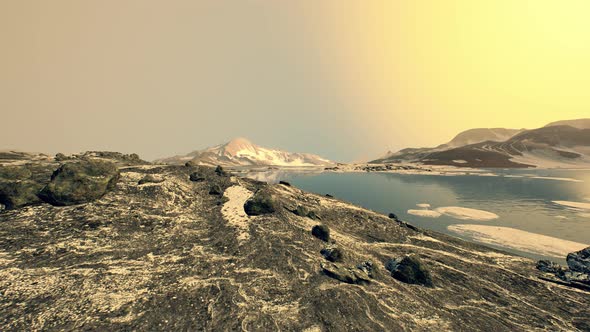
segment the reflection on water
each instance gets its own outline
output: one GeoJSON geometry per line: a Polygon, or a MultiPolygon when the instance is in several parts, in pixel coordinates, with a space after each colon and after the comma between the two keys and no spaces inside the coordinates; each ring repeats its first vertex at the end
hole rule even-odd
{"type": "MultiPolygon", "coordinates": [[[[305,173],[274,170],[275,171],[253,173],[248,175],[262,181],[273,182],[285,180],[302,189],[320,194],[329,193],[339,198],[382,213],[394,212],[403,219],[422,227],[457,236],[446,228],[450,225],[471,223],[475,222],[456,219],[444,215],[435,219],[407,214],[408,210],[417,208],[415,204],[428,203],[434,209],[439,207],[458,206],[488,211],[499,215],[498,219],[487,221],[475,221],[481,224],[514,228],[529,232],[582,243],[590,243],[590,210],[581,210],[553,203],[555,201],[585,202],[590,195],[590,171],[546,170],[503,170],[497,173],[501,176],[449,176],[415,175],[384,173],[323,173],[318,171],[305,173]],[[577,179],[582,182],[564,181],[532,178],[530,176],[577,179]]],[[[510,250],[534,258],[540,258],[544,256],[510,250]]]]}

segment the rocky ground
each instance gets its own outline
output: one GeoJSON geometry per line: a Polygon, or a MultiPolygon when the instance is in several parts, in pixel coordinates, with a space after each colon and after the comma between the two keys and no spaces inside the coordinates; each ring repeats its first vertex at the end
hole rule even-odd
{"type": "Polygon", "coordinates": [[[533,261],[422,229],[332,198],[304,192],[285,183],[273,185],[232,176],[221,169],[192,166],[166,166],[145,164],[133,156],[93,154],[16,164],[0,168],[0,197],[6,209],[0,211],[0,330],[94,330],[269,331],[442,331],[590,331],[590,292],[546,280],[548,274],[536,269],[533,261]],[[115,162],[115,169],[101,163],[115,162]]]}

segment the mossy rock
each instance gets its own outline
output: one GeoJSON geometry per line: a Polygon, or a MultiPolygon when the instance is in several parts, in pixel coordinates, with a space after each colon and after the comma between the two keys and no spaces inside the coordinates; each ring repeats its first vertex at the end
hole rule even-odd
{"type": "Polygon", "coordinates": [[[413,256],[404,256],[403,258],[390,260],[386,265],[387,270],[391,271],[391,276],[396,279],[405,283],[412,284],[417,284],[429,287],[433,286],[432,280],[429,272],[418,258],[413,256]]]}
{"type": "Polygon", "coordinates": [[[278,201],[270,191],[264,189],[259,191],[251,198],[244,204],[244,209],[247,215],[253,216],[273,213],[278,211],[280,205],[278,201]]]}
{"type": "Polygon", "coordinates": [[[48,203],[58,206],[63,206],[72,205],[90,202],[99,199],[110,190],[114,189],[115,185],[119,178],[119,172],[115,164],[108,162],[93,160],[83,160],[83,161],[67,163],[63,165],[52,174],[51,180],[40,193],[39,197],[48,203]]]}

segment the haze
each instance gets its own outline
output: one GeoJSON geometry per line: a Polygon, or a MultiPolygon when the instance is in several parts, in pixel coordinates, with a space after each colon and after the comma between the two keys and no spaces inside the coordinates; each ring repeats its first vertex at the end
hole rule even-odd
{"type": "Polygon", "coordinates": [[[242,136],[264,146],[299,152],[315,153],[334,160],[347,161],[376,157],[386,151],[412,146],[433,146],[450,140],[458,131],[479,127],[535,128],[557,120],[588,117],[590,76],[590,2],[584,1],[338,1],[182,1],[110,1],[18,1],[0,2],[0,109],[1,115],[0,148],[52,153],[103,150],[135,152],[147,160],[184,153],[242,136]]]}

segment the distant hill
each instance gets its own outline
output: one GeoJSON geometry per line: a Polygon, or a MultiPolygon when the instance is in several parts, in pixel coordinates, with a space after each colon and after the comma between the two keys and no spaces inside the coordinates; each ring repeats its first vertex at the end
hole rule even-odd
{"type": "Polygon", "coordinates": [[[486,168],[490,167],[513,168],[538,167],[549,168],[570,167],[574,168],[590,166],[590,123],[588,119],[555,122],[541,128],[530,130],[501,130],[493,129],[485,130],[479,129],[463,132],[448,144],[444,144],[435,148],[405,149],[390,155],[386,158],[377,159],[371,163],[403,162],[408,161],[432,165],[449,165],[461,167],[471,167],[486,168]],[[459,145],[463,143],[469,143],[471,139],[477,140],[495,134],[496,139],[501,138],[502,134],[511,136],[503,141],[489,140],[469,144],[459,145]]]}
{"type": "Polygon", "coordinates": [[[158,160],[155,162],[170,164],[181,164],[192,160],[195,164],[208,165],[241,166],[278,166],[301,167],[330,165],[334,162],[313,154],[301,153],[293,153],[280,150],[265,148],[257,145],[244,138],[236,138],[227,143],[201,150],[195,151],[183,156],[177,156],[158,160]]]}
{"type": "Polygon", "coordinates": [[[586,118],[588,119],[567,120],[554,122],[547,125],[544,127],[556,126],[560,126],[565,125],[580,129],[590,129],[590,118],[586,118]]]}

